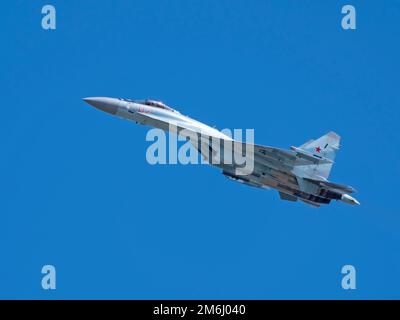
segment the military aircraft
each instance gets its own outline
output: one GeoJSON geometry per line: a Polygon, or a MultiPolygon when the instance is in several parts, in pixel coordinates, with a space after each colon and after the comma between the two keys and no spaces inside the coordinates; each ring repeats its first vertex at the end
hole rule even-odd
{"type": "Polygon", "coordinates": [[[212,165],[222,169],[222,173],[229,178],[250,186],[267,189],[272,188],[278,190],[280,198],[287,201],[295,201],[299,200],[318,208],[322,204],[328,204],[333,200],[338,200],[353,205],[360,205],[358,201],[348,194],[355,192],[352,187],[328,181],[329,174],[333,165],[336,153],[339,148],[340,136],[332,131],[315,140],[311,140],[298,147],[292,146],[289,150],[278,148],[245,143],[233,139],[215,128],[211,127],[182,114],[176,110],[159,101],[153,100],[137,100],[103,97],[91,97],[82,99],[92,106],[102,111],[142,124],[147,125],[171,132],[176,130],[177,135],[184,134],[201,154],[212,165]],[[215,147],[215,140],[219,147],[234,154],[243,152],[247,148],[252,151],[245,155],[254,162],[251,172],[240,172],[240,165],[234,162],[225,161],[222,151],[215,147]],[[211,161],[218,157],[218,161],[211,161]]]}

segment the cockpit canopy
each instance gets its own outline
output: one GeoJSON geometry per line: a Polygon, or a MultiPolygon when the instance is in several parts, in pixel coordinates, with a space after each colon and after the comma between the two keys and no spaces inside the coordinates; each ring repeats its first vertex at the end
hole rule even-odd
{"type": "Polygon", "coordinates": [[[163,102],[149,99],[142,100],[138,100],[126,99],[121,98],[120,100],[130,102],[136,103],[149,106],[163,109],[168,110],[174,112],[179,112],[164,104],[163,102]]]}
{"type": "Polygon", "coordinates": [[[157,107],[162,109],[166,109],[172,111],[174,111],[175,110],[171,108],[164,104],[163,102],[154,100],[147,100],[149,99],[142,101],[141,100],[142,104],[154,107],[157,107]]]}

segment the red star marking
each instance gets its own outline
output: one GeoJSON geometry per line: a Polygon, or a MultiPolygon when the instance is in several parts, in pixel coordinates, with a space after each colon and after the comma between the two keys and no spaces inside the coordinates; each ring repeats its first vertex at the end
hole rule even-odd
{"type": "Polygon", "coordinates": [[[320,153],[321,149],[319,146],[315,148],[316,152],[320,153]]]}

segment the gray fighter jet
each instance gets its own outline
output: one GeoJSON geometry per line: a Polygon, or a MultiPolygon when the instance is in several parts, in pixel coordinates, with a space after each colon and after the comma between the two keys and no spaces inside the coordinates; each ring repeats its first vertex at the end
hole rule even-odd
{"type": "Polygon", "coordinates": [[[102,97],[83,98],[83,100],[94,107],[110,114],[167,131],[176,131],[179,136],[183,134],[195,147],[210,164],[221,169],[223,174],[229,178],[247,185],[260,188],[273,188],[278,190],[281,200],[294,201],[300,200],[310,205],[318,207],[322,204],[327,204],[336,199],[355,206],[361,204],[348,194],[356,192],[351,186],[339,184],[328,181],[328,177],[334,162],[335,156],[339,148],[340,138],[336,133],[330,132],[315,140],[311,140],[298,147],[291,146],[291,150],[245,143],[235,140],[216,129],[183,115],[179,112],[159,101],[151,100],[136,100],[102,97]],[[239,164],[226,161],[226,156],[221,156],[226,150],[236,155],[244,150],[252,150],[245,156],[254,162],[251,172],[241,173],[239,164]],[[220,161],[214,161],[218,155],[220,161]],[[219,148],[216,148],[215,140],[219,148]]]}

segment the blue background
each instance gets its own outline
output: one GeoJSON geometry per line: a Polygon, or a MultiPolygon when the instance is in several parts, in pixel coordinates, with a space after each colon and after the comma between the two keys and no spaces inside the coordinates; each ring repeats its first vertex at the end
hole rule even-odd
{"type": "Polygon", "coordinates": [[[256,298],[400,298],[399,137],[400,1],[350,1],[357,9],[357,31],[341,29],[341,8],[349,1],[233,1],[229,0],[123,1],[53,1],[8,1],[2,4],[0,24],[1,101],[0,134],[2,143],[0,181],[0,298],[256,298]],[[180,165],[151,166],[145,160],[147,128],[101,113],[80,100],[87,96],[102,96],[159,99],[196,119],[219,128],[255,128],[255,143],[288,148],[333,130],[342,135],[342,145],[330,180],[355,186],[361,206],[353,207],[340,202],[316,209],[303,204],[280,201],[276,191],[259,190],[231,182],[210,166],[180,165]],[[41,288],[41,267],[50,263],[57,268],[57,290],[47,292],[41,288]],[[41,7],[49,3],[55,5],[57,12],[57,29],[49,32],[41,28],[41,7]],[[346,291],[341,288],[341,267],[348,263],[357,268],[357,289],[346,291]]]}

